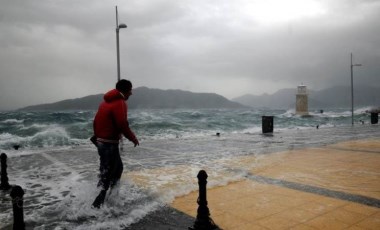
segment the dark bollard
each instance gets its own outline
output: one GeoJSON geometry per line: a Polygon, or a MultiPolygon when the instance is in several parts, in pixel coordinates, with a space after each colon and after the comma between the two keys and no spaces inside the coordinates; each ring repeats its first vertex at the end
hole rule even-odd
{"type": "Polygon", "coordinates": [[[377,124],[378,122],[378,113],[371,113],[371,124],[377,124]]]}
{"type": "Polygon", "coordinates": [[[194,224],[193,227],[189,227],[189,230],[206,230],[219,229],[219,228],[213,221],[210,217],[210,213],[207,204],[207,196],[206,192],[207,178],[208,177],[207,173],[203,170],[200,170],[197,176],[199,187],[199,196],[197,202],[198,203],[197,216],[194,224]]]}
{"type": "Polygon", "coordinates": [[[9,190],[11,187],[8,182],[7,169],[7,155],[4,153],[2,153],[0,157],[1,159],[1,177],[0,190],[9,190]]]}
{"type": "Polygon", "coordinates": [[[262,116],[262,133],[273,133],[273,116],[262,116]]]}
{"type": "Polygon", "coordinates": [[[17,185],[13,187],[10,193],[10,195],[12,198],[13,209],[14,221],[13,226],[13,230],[24,230],[25,228],[24,218],[23,213],[23,200],[24,190],[19,186],[17,185]]]}

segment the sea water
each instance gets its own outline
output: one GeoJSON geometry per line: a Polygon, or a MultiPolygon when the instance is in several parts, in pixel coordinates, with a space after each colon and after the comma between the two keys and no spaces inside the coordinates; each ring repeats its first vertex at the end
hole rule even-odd
{"type": "MultiPolygon", "coordinates": [[[[92,122],[96,111],[42,112],[23,112],[13,111],[0,113],[0,151],[8,154],[8,175],[10,183],[21,185],[25,190],[24,203],[26,224],[35,229],[118,229],[127,227],[143,218],[149,213],[162,207],[171,202],[174,198],[197,190],[196,175],[200,169],[205,169],[209,175],[209,187],[215,186],[242,179],[246,175],[243,167],[233,168],[230,161],[242,156],[264,157],[268,153],[278,152],[283,150],[324,145],[346,140],[377,137],[380,133],[378,125],[369,125],[370,117],[365,111],[369,108],[362,108],[355,111],[355,126],[351,126],[351,112],[346,109],[339,109],[311,112],[311,117],[302,117],[295,115],[293,110],[221,109],[181,110],[129,110],[130,125],[140,140],[140,146],[134,148],[130,142],[124,140],[121,154],[124,164],[124,172],[119,188],[114,190],[100,210],[92,209],[91,204],[98,192],[96,187],[99,162],[96,150],[89,140],[92,133],[92,122]],[[261,135],[261,119],[263,115],[274,116],[274,135],[261,135]],[[17,151],[13,146],[20,146],[17,151]]],[[[0,229],[12,223],[11,201],[7,193],[0,192],[0,229]]]]}
{"type": "MultiPolygon", "coordinates": [[[[272,110],[240,109],[236,110],[228,109],[175,110],[171,109],[158,110],[130,110],[129,115],[130,125],[141,141],[149,140],[199,137],[212,135],[218,132],[224,135],[237,134],[252,134],[261,132],[261,115],[274,116],[275,130],[305,129],[319,127],[326,127],[345,126],[351,124],[351,111],[344,109],[325,110],[322,114],[318,111],[310,111],[311,117],[305,118],[294,114],[294,110],[272,110]]],[[[14,111],[10,112],[0,112],[0,150],[10,150],[16,145],[20,146],[23,151],[38,149],[68,147],[90,145],[88,139],[92,134],[92,123],[96,111],[45,112],[25,112],[14,111]]],[[[369,114],[364,112],[369,108],[361,108],[356,110],[354,119],[356,123],[364,122],[369,123],[369,114]]]]}

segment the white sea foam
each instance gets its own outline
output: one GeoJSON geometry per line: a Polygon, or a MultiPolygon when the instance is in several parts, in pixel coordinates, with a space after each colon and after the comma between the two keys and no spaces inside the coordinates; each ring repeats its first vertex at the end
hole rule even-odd
{"type": "Polygon", "coordinates": [[[289,109],[284,113],[279,116],[288,117],[288,118],[291,117],[295,116],[295,110],[293,109],[289,109]]]}
{"type": "Polygon", "coordinates": [[[0,141],[3,140],[8,140],[14,138],[15,136],[9,133],[1,133],[0,136],[0,141]]]}
{"type": "Polygon", "coordinates": [[[320,116],[333,118],[342,117],[347,117],[351,116],[351,111],[342,111],[338,112],[334,111],[327,111],[322,114],[320,114],[320,116]]]}
{"type": "Polygon", "coordinates": [[[23,121],[25,120],[11,119],[5,119],[7,120],[0,121],[0,123],[7,124],[15,124],[16,123],[17,124],[25,122],[23,121]]]}
{"type": "MultiPolygon", "coordinates": [[[[70,188],[69,195],[65,196],[61,201],[53,205],[48,205],[29,215],[26,221],[34,221],[40,223],[50,223],[56,221],[60,222],[59,226],[65,229],[119,229],[130,225],[138,221],[151,212],[164,205],[160,201],[151,200],[132,184],[127,181],[122,181],[123,185],[120,186],[118,192],[107,198],[101,209],[92,209],[91,205],[98,192],[94,184],[76,179],[69,178],[60,181],[51,188],[55,188],[48,192],[53,196],[59,196],[61,191],[70,188]],[[140,202],[133,204],[136,200],[142,200],[140,202]]],[[[35,229],[44,229],[43,225],[35,229]]]]}
{"type": "Polygon", "coordinates": [[[262,131],[262,127],[256,126],[257,127],[252,127],[242,130],[242,133],[247,134],[252,134],[261,133],[262,131]]]}
{"type": "Polygon", "coordinates": [[[18,127],[22,130],[25,130],[33,128],[39,129],[43,129],[48,127],[52,125],[46,124],[32,123],[34,124],[28,125],[23,125],[18,127]]]}
{"type": "Polygon", "coordinates": [[[37,148],[56,147],[60,148],[64,146],[69,147],[75,143],[85,143],[87,140],[79,140],[71,139],[70,135],[67,132],[65,128],[58,125],[52,124],[54,125],[40,126],[45,128],[31,136],[21,136],[8,133],[0,133],[0,149],[6,149],[11,150],[13,145],[18,145],[21,147],[20,150],[32,150],[37,148]]]}
{"type": "Polygon", "coordinates": [[[14,135],[9,133],[1,133],[0,136],[0,146],[4,146],[9,143],[13,144],[16,143],[22,142],[25,138],[17,136],[18,135],[14,135]]]}
{"type": "MultiPolygon", "coordinates": [[[[69,136],[65,128],[62,127],[57,125],[49,125],[45,130],[41,130],[43,131],[37,133],[31,137],[31,140],[38,139],[42,139],[47,142],[56,138],[65,139],[69,139],[69,136]]],[[[55,144],[53,143],[52,143],[49,145],[46,146],[52,146],[55,144]]]]}
{"type": "Polygon", "coordinates": [[[360,114],[367,113],[367,112],[372,110],[373,109],[375,108],[371,106],[369,106],[367,107],[356,108],[354,111],[355,114],[360,114]]]}

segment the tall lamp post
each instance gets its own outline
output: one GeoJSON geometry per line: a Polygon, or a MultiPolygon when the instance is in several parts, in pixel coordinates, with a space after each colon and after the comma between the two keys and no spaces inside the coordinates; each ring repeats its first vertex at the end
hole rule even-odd
{"type": "Polygon", "coordinates": [[[116,10],[116,35],[117,51],[117,79],[119,82],[120,78],[120,60],[119,43],[119,29],[123,28],[127,28],[127,25],[123,23],[119,24],[118,21],[118,13],[117,6],[115,6],[116,10]]]}
{"type": "MultiPolygon", "coordinates": [[[[122,28],[127,28],[127,25],[123,23],[119,24],[118,19],[118,13],[117,6],[115,6],[116,10],[116,35],[117,53],[117,81],[120,81],[120,59],[119,42],[119,30],[122,28]]],[[[120,151],[123,151],[123,139],[121,136],[120,141],[120,151]]]]}
{"type": "Polygon", "coordinates": [[[353,55],[351,52],[351,103],[352,119],[352,127],[354,124],[354,100],[353,83],[353,67],[356,66],[363,66],[360,64],[353,64],[353,55]]]}

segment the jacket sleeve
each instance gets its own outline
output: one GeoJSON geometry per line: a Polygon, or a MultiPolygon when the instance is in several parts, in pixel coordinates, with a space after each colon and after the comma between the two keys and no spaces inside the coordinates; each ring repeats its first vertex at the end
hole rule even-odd
{"type": "Polygon", "coordinates": [[[127,116],[127,107],[126,103],[122,100],[121,100],[117,102],[117,106],[115,110],[114,111],[114,116],[116,124],[120,132],[129,140],[133,142],[134,141],[137,139],[135,135],[130,128],[127,116]]]}

